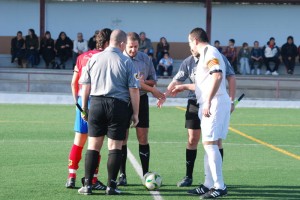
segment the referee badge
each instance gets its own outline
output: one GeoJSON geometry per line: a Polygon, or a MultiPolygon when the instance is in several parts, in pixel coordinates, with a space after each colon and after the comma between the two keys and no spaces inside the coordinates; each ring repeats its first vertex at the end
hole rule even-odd
{"type": "Polygon", "coordinates": [[[138,73],[135,73],[134,76],[135,79],[138,80],[139,80],[140,77],[139,77],[138,73]]]}

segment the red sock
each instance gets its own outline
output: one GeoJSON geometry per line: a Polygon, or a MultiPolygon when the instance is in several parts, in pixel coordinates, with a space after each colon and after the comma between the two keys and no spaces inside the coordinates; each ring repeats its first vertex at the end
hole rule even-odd
{"type": "Polygon", "coordinates": [[[69,159],[69,166],[68,164],[69,172],[69,177],[67,178],[76,178],[76,172],[79,167],[78,165],[81,159],[82,155],[82,151],[83,147],[78,146],[74,144],[73,145],[70,152],[69,159]]]}
{"type": "Polygon", "coordinates": [[[94,173],[94,176],[92,182],[94,184],[97,182],[98,178],[97,179],[99,168],[99,167],[101,159],[101,155],[99,153],[98,160],[98,165],[94,173]]]}

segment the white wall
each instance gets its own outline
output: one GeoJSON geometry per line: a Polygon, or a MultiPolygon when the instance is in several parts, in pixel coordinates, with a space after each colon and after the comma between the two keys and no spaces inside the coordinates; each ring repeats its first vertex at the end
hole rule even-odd
{"type": "MultiPolygon", "coordinates": [[[[205,28],[205,21],[206,11],[203,4],[198,3],[182,4],[168,3],[88,3],[52,2],[50,3],[46,1],[46,30],[51,31],[52,37],[56,39],[60,31],[65,31],[71,39],[76,39],[76,32],[83,32],[85,38],[87,39],[92,36],[95,30],[101,28],[118,28],[127,31],[134,31],[136,32],[145,31],[148,37],[154,41],[158,41],[160,37],[164,36],[171,42],[187,42],[187,35],[192,28],[199,26],[205,28]]],[[[285,42],[288,35],[293,35],[295,39],[295,44],[300,44],[300,30],[298,27],[298,21],[300,17],[300,5],[240,5],[224,4],[222,5],[213,5],[212,28],[212,41],[217,39],[221,41],[221,45],[227,45],[228,39],[233,38],[236,40],[236,45],[239,46],[244,42],[248,42],[251,46],[254,40],[258,40],[261,44],[265,44],[270,37],[274,37],[280,47],[285,42]]],[[[26,35],[29,28],[34,28],[39,35],[39,1],[2,0],[0,3],[0,36],[10,36],[15,35],[18,30],[23,31],[26,35]]]]}
{"type": "Polygon", "coordinates": [[[212,26],[212,41],[219,39],[222,45],[227,45],[229,39],[234,37],[237,46],[241,46],[243,42],[247,42],[251,47],[256,39],[263,45],[268,41],[270,37],[274,37],[276,39],[276,43],[280,46],[285,43],[288,36],[290,35],[294,36],[295,43],[299,45],[300,43],[300,31],[299,27],[300,11],[300,5],[224,5],[214,5],[213,9],[212,26]]]}
{"type": "Polygon", "coordinates": [[[19,30],[23,32],[23,35],[27,35],[28,31],[28,29],[33,28],[37,34],[38,36],[39,34],[39,6],[38,1],[14,1],[16,0],[9,1],[5,0],[1,0],[0,3],[0,36],[14,36],[19,30]]]}

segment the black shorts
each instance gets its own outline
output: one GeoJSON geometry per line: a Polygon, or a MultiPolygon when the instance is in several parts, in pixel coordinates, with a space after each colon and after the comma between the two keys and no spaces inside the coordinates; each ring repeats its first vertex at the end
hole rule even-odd
{"type": "MultiPolygon", "coordinates": [[[[140,97],[139,113],[138,118],[139,116],[139,124],[138,122],[137,127],[142,128],[149,128],[149,103],[148,96],[149,95],[145,94],[141,96],[140,97]]],[[[130,124],[130,121],[132,114],[133,113],[131,103],[130,105],[130,109],[131,109],[127,127],[129,128],[130,124]]]]}
{"type": "Polygon", "coordinates": [[[189,99],[188,102],[185,116],[186,120],[185,124],[185,128],[190,129],[200,129],[200,120],[198,116],[199,106],[199,105],[196,100],[193,100],[189,99]]]}
{"type": "Polygon", "coordinates": [[[129,112],[130,112],[129,108],[128,103],[114,98],[105,97],[101,96],[92,96],[91,101],[89,114],[88,121],[88,136],[93,137],[98,137],[102,136],[107,135],[108,138],[115,140],[124,140],[126,135],[127,124],[127,120],[123,120],[129,118],[129,112]]]}

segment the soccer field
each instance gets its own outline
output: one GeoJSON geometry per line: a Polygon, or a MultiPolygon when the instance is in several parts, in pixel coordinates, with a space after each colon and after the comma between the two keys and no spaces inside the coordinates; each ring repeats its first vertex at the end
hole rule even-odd
{"type": "MultiPolygon", "coordinates": [[[[67,189],[64,186],[67,176],[68,155],[74,138],[73,126],[75,107],[58,105],[12,105],[0,104],[0,127],[0,199],[33,199],[37,200],[52,199],[121,199],[127,200],[134,199],[149,200],[154,198],[142,185],[138,175],[128,159],[127,168],[128,186],[119,188],[125,193],[121,196],[104,196],[104,191],[95,191],[95,195],[89,196],[82,196],[77,194],[77,190],[67,189]]],[[[224,142],[224,160],[223,169],[225,182],[228,187],[228,196],[224,199],[300,199],[300,109],[261,109],[237,108],[232,115],[229,133],[227,138],[224,142]]],[[[173,200],[198,199],[194,196],[188,196],[186,192],[189,188],[177,188],[176,183],[185,176],[185,151],[187,135],[184,125],[184,109],[177,107],[164,107],[160,109],[152,107],[150,111],[150,143],[151,151],[150,170],[159,172],[163,179],[163,185],[159,190],[162,200],[173,200]]],[[[203,181],[203,147],[199,145],[197,159],[195,165],[193,188],[203,181]]],[[[100,180],[106,183],[107,175],[106,171],[107,149],[105,142],[102,152],[102,161],[100,165],[100,180]]],[[[138,145],[134,130],[131,129],[128,147],[138,161],[138,145]]],[[[78,177],[82,177],[84,173],[84,154],[78,172],[78,177]]],[[[81,187],[78,179],[76,186],[81,187]]]]}

